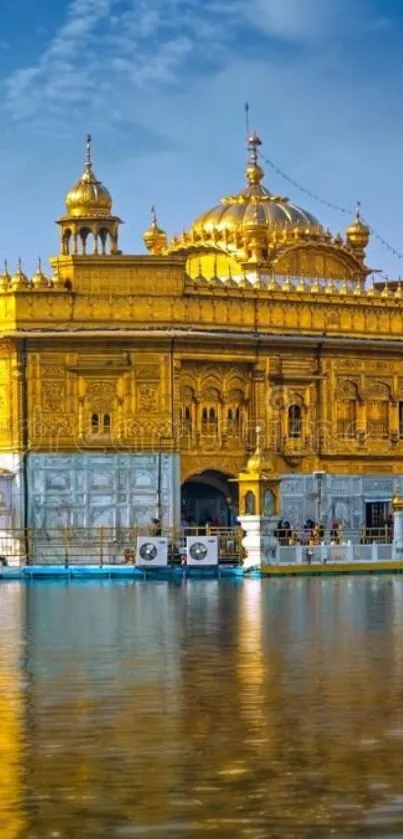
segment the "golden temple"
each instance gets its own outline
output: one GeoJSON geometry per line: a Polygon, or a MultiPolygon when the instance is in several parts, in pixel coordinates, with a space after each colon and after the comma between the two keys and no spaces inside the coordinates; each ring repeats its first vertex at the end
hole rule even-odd
{"type": "Polygon", "coordinates": [[[60,230],[60,254],[51,258],[49,277],[40,264],[32,279],[25,275],[21,262],[11,277],[6,266],[0,278],[0,477],[3,526],[124,526],[147,523],[156,512],[169,526],[181,520],[233,522],[236,514],[234,482],[254,448],[257,425],[277,472],[282,475],[282,514],[296,527],[315,514],[317,494],[315,475],[322,475],[323,515],[327,520],[338,518],[347,526],[376,525],[385,514],[403,466],[403,291],[400,284],[373,284],[365,256],[371,232],[358,212],[343,236],[333,234],[311,214],[283,196],[274,195],[263,185],[259,136],[250,134],[245,187],[203,214],[181,235],[169,240],[153,212],[144,240],[148,254],[123,254],[119,246],[120,217],[114,214],[111,194],[95,175],[88,137],[83,174],[65,196],[65,213],[56,220],[60,230]]]}

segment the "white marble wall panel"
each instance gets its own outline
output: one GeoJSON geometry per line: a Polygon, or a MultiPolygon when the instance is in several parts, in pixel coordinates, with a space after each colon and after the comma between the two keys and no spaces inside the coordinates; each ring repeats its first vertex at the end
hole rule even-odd
{"type": "MultiPolygon", "coordinates": [[[[33,454],[29,456],[27,468],[28,480],[28,514],[29,526],[52,529],[66,526],[75,527],[130,527],[136,525],[148,525],[157,512],[159,461],[159,454],[143,454],[123,455],[114,453],[110,455],[84,454],[73,454],[69,456],[61,456],[54,454],[33,454]]],[[[176,496],[179,483],[179,458],[175,455],[162,455],[160,468],[161,474],[161,503],[163,524],[170,525],[178,523],[179,501],[176,496]]]]}
{"type": "MultiPolygon", "coordinates": [[[[32,527],[57,528],[67,525],[74,527],[129,527],[137,524],[146,526],[157,513],[158,454],[136,454],[131,455],[82,453],[69,456],[53,454],[31,454],[27,460],[28,500],[28,524],[32,527]]],[[[341,518],[347,528],[358,529],[365,523],[365,499],[391,498],[397,485],[403,490],[403,476],[381,475],[347,475],[336,474],[324,476],[322,499],[323,521],[329,525],[334,518],[341,518]]],[[[23,470],[21,457],[14,455],[0,455],[0,466],[0,528],[23,527],[23,470]]],[[[317,519],[316,482],[312,475],[292,474],[283,476],[281,517],[289,520],[293,527],[302,527],[307,518],[317,519]]],[[[180,520],[180,482],[179,459],[178,455],[162,455],[161,460],[161,506],[164,525],[178,524],[180,520]]]]}
{"type": "MultiPolygon", "coordinates": [[[[334,518],[342,520],[345,526],[353,530],[361,528],[365,523],[365,501],[391,498],[396,487],[400,485],[403,490],[403,476],[379,475],[368,476],[356,475],[334,475],[325,475],[323,480],[322,499],[322,520],[329,526],[334,518]]],[[[284,475],[281,486],[282,504],[281,517],[290,521],[291,525],[297,528],[302,527],[307,518],[317,519],[317,484],[312,475],[284,475]]]]}
{"type": "Polygon", "coordinates": [[[0,528],[5,529],[20,529],[23,525],[23,510],[24,504],[23,481],[23,461],[21,455],[6,453],[0,453],[0,528]]]}

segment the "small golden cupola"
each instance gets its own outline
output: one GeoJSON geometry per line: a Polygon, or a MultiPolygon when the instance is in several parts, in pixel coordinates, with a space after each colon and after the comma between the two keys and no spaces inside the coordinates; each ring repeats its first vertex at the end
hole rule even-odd
{"type": "Polygon", "coordinates": [[[38,289],[48,289],[50,285],[50,280],[43,271],[42,266],[42,262],[41,258],[38,258],[37,269],[33,276],[32,275],[31,281],[33,288],[38,289]]]}
{"type": "Polygon", "coordinates": [[[30,285],[28,277],[25,273],[22,268],[22,261],[19,257],[17,271],[12,276],[10,282],[10,286],[13,291],[20,291],[29,288],[30,285]]]}
{"type": "Polygon", "coordinates": [[[361,217],[361,206],[360,202],[357,202],[357,206],[355,220],[346,230],[346,241],[350,247],[361,254],[363,254],[369,242],[370,234],[370,229],[363,221],[361,217]]]}
{"type": "Polygon", "coordinates": [[[120,218],[112,214],[112,198],[110,192],[97,178],[93,170],[91,152],[92,135],[87,135],[85,162],[83,174],[68,192],[65,199],[66,214],[57,219],[61,232],[61,254],[66,255],[87,255],[89,251],[89,246],[92,241],[92,254],[97,255],[114,255],[118,253],[118,236],[119,226],[122,222],[120,218]]]}
{"type": "Polygon", "coordinates": [[[161,229],[158,225],[156,213],[154,206],[151,209],[151,224],[149,229],[145,231],[143,238],[144,244],[151,255],[161,255],[165,253],[167,246],[167,236],[165,231],[161,229]]]}

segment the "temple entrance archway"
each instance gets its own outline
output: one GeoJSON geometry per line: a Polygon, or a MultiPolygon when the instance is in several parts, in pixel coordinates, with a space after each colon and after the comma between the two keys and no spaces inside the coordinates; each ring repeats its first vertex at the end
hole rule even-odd
{"type": "Polygon", "coordinates": [[[182,484],[181,493],[181,515],[183,524],[203,526],[207,525],[225,527],[231,527],[237,525],[238,503],[238,487],[236,483],[232,483],[230,475],[214,470],[207,470],[198,474],[191,476],[182,484]]]}

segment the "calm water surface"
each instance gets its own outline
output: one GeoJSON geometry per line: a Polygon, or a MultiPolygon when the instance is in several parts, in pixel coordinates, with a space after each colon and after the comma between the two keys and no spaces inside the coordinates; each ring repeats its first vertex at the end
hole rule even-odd
{"type": "Polygon", "coordinates": [[[158,583],[9,583],[0,585],[0,839],[182,839],[202,839],[216,836],[225,839],[403,837],[403,579],[375,578],[228,582],[158,583]]]}

